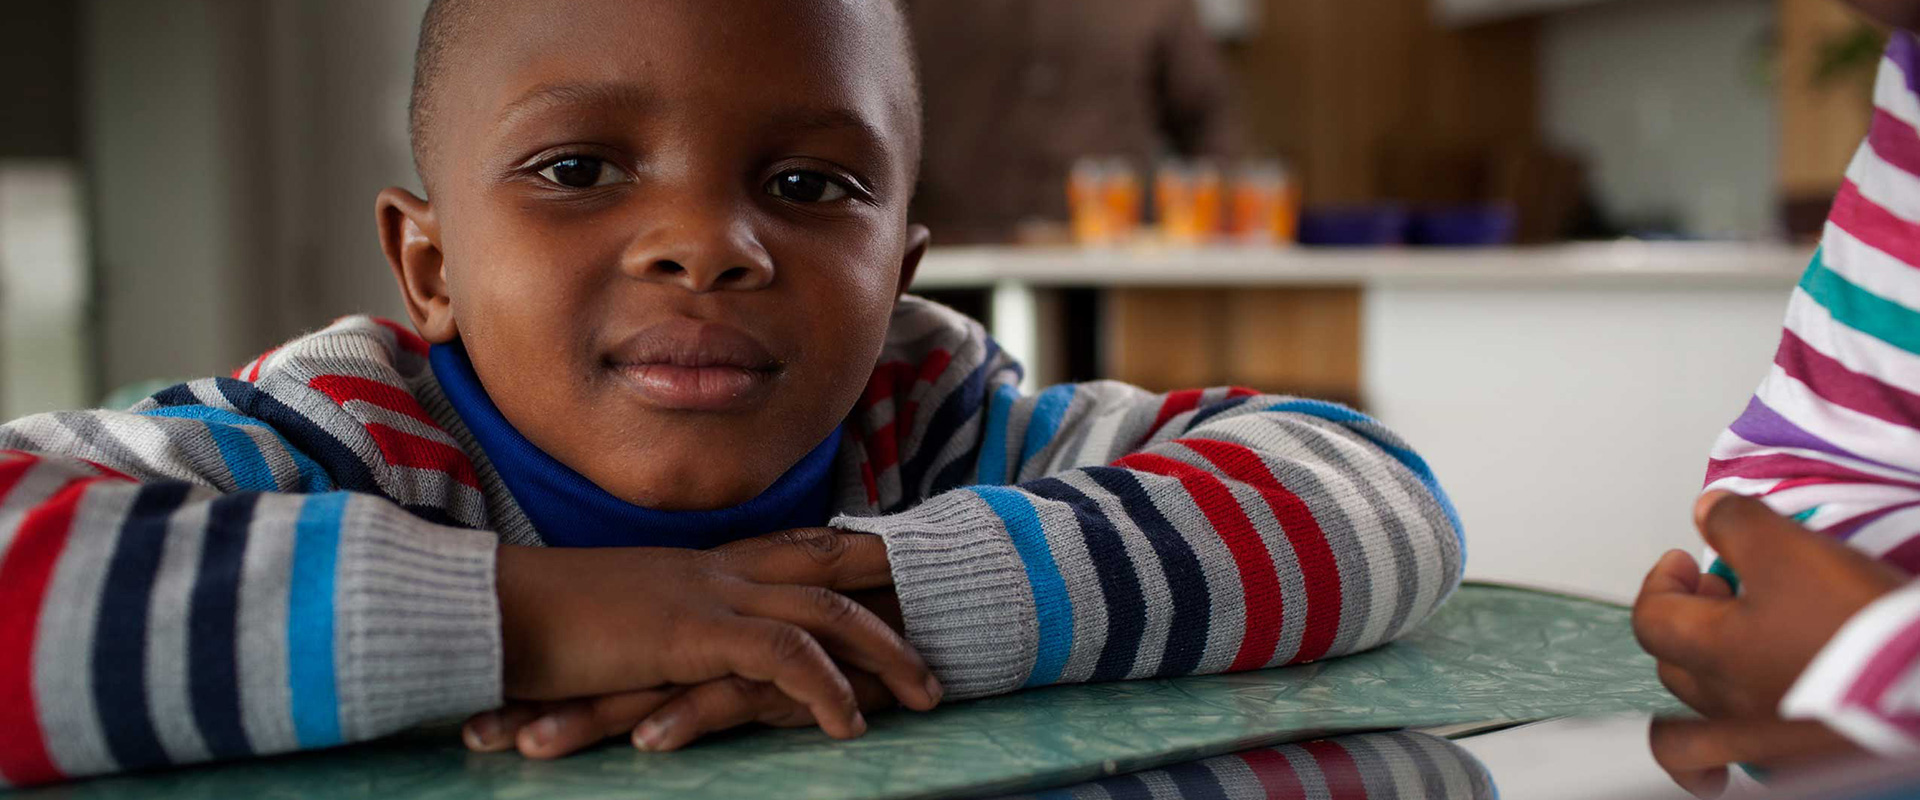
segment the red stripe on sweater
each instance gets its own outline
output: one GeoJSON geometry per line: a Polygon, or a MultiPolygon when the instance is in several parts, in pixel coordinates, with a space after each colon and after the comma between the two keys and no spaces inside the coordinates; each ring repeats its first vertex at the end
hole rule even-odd
{"type": "Polygon", "coordinates": [[[0,775],[15,785],[46,783],[66,778],[52,761],[39,720],[33,689],[32,656],[41,611],[56,563],[69,538],[77,506],[89,485],[106,479],[88,478],[71,480],[46,501],[27,512],[0,564],[0,718],[7,722],[0,725],[0,775]]]}
{"type": "MultiPolygon", "coordinates": [[[[1707,477],[1708,483],[1731,477],[1755,480],[1776,480],[1801,481],[1820,479],[1829,482],[1863,483],[1880,485],[1901,486],[1920,489],[1920,482],[1901,481],[1855,470],[1841,465],[1787,453],[1766,453],[1729,459],[1710,459],[1707,477]]],[[[1772,492],[1791,487],[1784,484],[1775,487],[1772,492]]]]}
{"type": "Polygon", "coordinates": [[[1855,182],[1848,180],[1844,182],[1831,210],[1830,221],[1864,243],[1911,266],[1920,264],[1920,238],[1912,235],[1914,223],[1904,220],[1864,197],[1855,182]]]}
{"type": "Polygon", "coordinates": [[[1904,121],[1882,109],[1876,108],[1868,139],[1876,154],[1884,161],[1910,174],[1920,176],[1920,134],[1904,121]]]}
{"type": "Polygon", "coordinates": [[[40,462],[39,457],[20,451],[0,451],[0,504],[5,501],[13,489],[30,470],[40,462]]]}
{"type": "Polygon", "coordinates": [[[1334,800],[1367,800],[1368,794],[1364,780],[1351,754],[1339,744],[1329,741],[1318,741],[1305,744],[1302,748],[1314,758],[1326,781],[1329,796],[1334,800]]]}
{"type": "Polygon", "coordinates": [[[365,428],[379,446],[386,461],[391,465],[444,472],[459,482],[475,489],[479,488],[477,475],[468,457],[456,448],[383,425],[372,423],[365,428]]]}
{"type": "Polygon", "coordinates": [[[374,318],[375,323],[395,334],[398,345],[403,349],[416,355],[425,356],[429,353],[430,347],[429,343],[413,331],[390,320],[374,318]]]}
{"type": "Polygon", "coordinates": [[[1262,749],[1238,754],[1238,758],[1247,765],[1269,800],[1304,800],[1308,795],[1290,761],[1283,754],[1271,749],[1262,749]]]}
{"type": "Polygon", "coordinates": [[[952,355],[944,349],[936,349],[929,353],[919,366],[919,372],[913,384],[908,388],[908,392],[896,415],[896,428],[909,436],[913,430],[922,393],[921,386],[929,387],[945,374],[951,363],[952,355]]]}
{"type": "Polygon", "coordinates": [[[1311,661],[1324,657],[1333,644],[1341,622],[1342,595],[1340,570],[1322,529],[1304,501],[1281,485],[1257,453],[1240,445],[1214,440],[1176,440],[1200,454],[1229,477],[1258,489],[1279,522],[1293,549],[1301,570],[1307,597],[1306,622],[1299,651],[1288,659],[1288,663],[1311,661]]]}
{"type": "Polygon", "coordinates": [[[1193,389],[1174,392],[1167,395],[1151,429],[1155,432],[1173,418],[1196,408],[1203,394],[1203,390],[1193,389]]]}
{"type": "Polygon", "coordinates": [[[343,375],[320,375],[309,381],[309,386],[321,392],[343,407],[350,401],[358,400],[413,418],[437,430],[440,426],[429,417],[424,408],[411,393],[384,383],[360,377],[343,375]]]}
{"type": "Polygon", "coordinates": [[[1853,371],[1837,360],[1813,348],[1788,329],[1783,332],[1782,341],[1775,360],[1785,373],[1811,387],[1819,397],[1836,405],[1904,427],[1911,427],[1920,417],[1920,396],[1887,384],[1875,378],[1853,371]]]}
{"type": "Polygon", "coordinates": [[[878,429],[865,439],[864,446],[869,458],[870,465],[877,471],[884,471],[898,463],[898,433],[894,422],[889,422],[878,429]]]}
{"type": "Polygon", "coordinates": [[[1234,386],[1230,388],[1226,399],[1234,399],[1257,396],[1262,393],[1258,391],[1250,388],[1234,386]]]}
{"type": "Polygon", "coordinates": [[[1215,475],[1192,465],[1152,453],[1138,453],[1121,459],[1113,465],[1178,479],[1225,543],[1234,560],[1242,586],[1246,615],[1241,645],[1229,671],[1244,671],[1263,667],[1273,658],[1282,625],[1282,599],[1276,570],[1265,543],[1225,484],[1215,475]]]}

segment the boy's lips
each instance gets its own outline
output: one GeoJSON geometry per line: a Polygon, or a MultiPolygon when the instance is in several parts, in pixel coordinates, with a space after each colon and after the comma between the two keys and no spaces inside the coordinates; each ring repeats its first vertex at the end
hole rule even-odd
{"type": "Polygon", "coordinates": [[[682,318],[656,324],[624,340],[605,356],[608,366],[652,405],[666,410],[719,411],[750,405],[762,398],[785,364],[747,332],[722,324],[682,318]]]}

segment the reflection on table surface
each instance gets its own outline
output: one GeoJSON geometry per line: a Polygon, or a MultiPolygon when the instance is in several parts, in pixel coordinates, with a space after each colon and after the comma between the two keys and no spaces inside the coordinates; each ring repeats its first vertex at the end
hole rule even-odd
{"type": "Polygon", "coordinates": [[[1626,717],[1560,719],[1521,725],[1458,726],[1446,729],[1363,733],[1261,748],[1019,796],[1049,800],[1217,800],[1314,798],[1318,800],[1477,800],[1481,798],[1569,800],[1635,798],[1686,800],[1695,797],[1850,798],[1856,800],[1920,797],[1920,761],[1871,760],[1823,728],[1810,723],[1725,723],[1693,719],[1626,717]]]}

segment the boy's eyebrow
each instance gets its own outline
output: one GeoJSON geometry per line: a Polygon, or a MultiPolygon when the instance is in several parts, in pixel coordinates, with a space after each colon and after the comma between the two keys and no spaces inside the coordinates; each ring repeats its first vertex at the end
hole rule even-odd
{"type": "Polygon", "coordinates": [[[557,106],[572,105],[608,105],[639,109],[649,108],[657,102],[655,95],[636,85],[617,82],[545,85],[531,90],[505,105],[498,118],[503,122],[509,122],[518,117],[557,106]]]}

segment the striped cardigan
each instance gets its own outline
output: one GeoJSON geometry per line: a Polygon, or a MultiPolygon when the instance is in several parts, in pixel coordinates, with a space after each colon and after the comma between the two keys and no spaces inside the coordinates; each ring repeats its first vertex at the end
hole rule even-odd
{"type": "MultiPolygon", "coordinates": [[[[1920,51],[1912,34],[1898,33],[1881,65],[1870,137],[1858,151],[1831,211],[1820,250],[1793,295],[1775,362],[1747,408],[1715,444],[1706,486],[1762,497],[1772,508],[1911,573],[1920,571],[1920,133],[1920,51]]],[[[1863,612],[1845,626],[1808,668],[1782,703],[1783,716],[1821,719],[1867,746],[1890,753],[1920,752],[1920,584],[1913,584],[1863,612]]]]}
{"type": "MultiPolygon", "coordinates": [[[[484,710],[501,704],[501,636],[492,573],[497,545],[542,543],[434,379],[423,340],[391,323],[357,316],[290,343],[226,378],[195,381],[159,392],[128,411],[67,412],[31,417],[0,428],[0,778],[11,784],[361,741],[426,721],[484,710]]],[[[1361,651],[1403,634],[1430,614],[1460,581],[1464,547],[1456,517],[1423,461],[1378,423],[1339,406],[1230,388],[1157,395],[1112,381],[1058,387],[1022,397],[1020,367],[964,316],[911,297],[896,311],[881,362],[847,423],[835,475],[839,528],[884,536],[910,639],[956,699],[1046,684],[1255,669],[1361,651]]]]}
{"type": "Polygon", "coordinates": [[[1353,735],[1247,751],[1164,768],[1117,776],[1028,796],[1020,800],[1494,800],[1500,795],[1486,767],[1458,744],[1427,734],[1402,731],[1353,735]]]}

